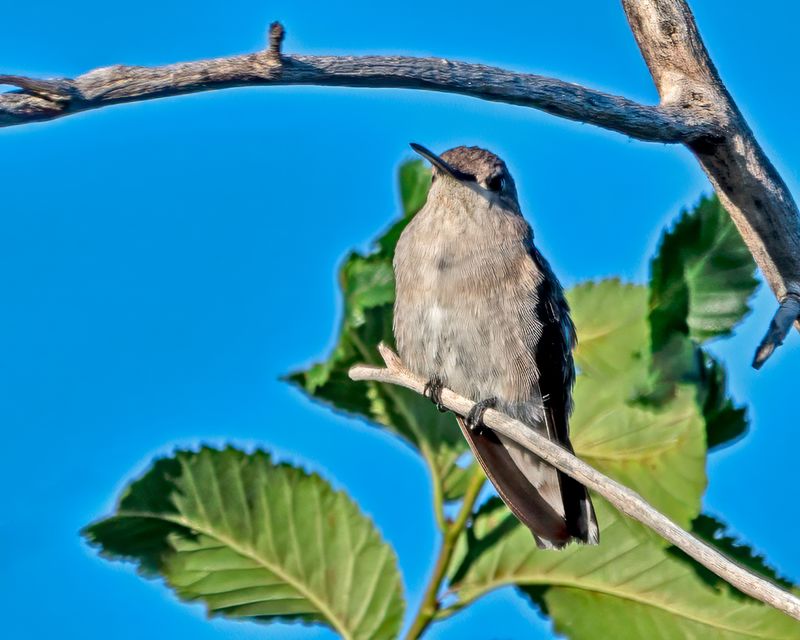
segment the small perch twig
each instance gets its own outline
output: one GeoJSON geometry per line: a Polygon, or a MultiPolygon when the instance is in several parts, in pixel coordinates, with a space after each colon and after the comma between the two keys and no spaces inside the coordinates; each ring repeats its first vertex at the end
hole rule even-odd
{"type": "MultiPolygon", "coordinates": [[[[606,499],[621,512],[650,528],[676,547],[742,592],[781,611],[800,621],[800,599],[765,579],[750,572],[680,527],[658,511],[635,492],[601,473],[523,423],[491,408],[484,415],[484,423],[492,429],[514,440],[563,472],[574,478],[606,499]]],[[[378,348],[387,368],[359,365],[352,367],[348,375],[355,381],[374,381],[398,385],[422,394],[426,381],[415,375],[404,366],[398,355],[382,343],[378,348]]],[[[442,404],[455,413],[465,417],[475,403],[445,388],[441,396],[442,404]]]]}

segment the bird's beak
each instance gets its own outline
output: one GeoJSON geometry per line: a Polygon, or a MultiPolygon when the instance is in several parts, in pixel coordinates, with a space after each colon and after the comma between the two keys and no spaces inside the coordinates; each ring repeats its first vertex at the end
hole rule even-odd
{"type": "Polygon", "coordinates": [[[412,149],[430,162],[434,166],[443,172],[448,174],[457,180],[464,182],[476,182],[475,176],[461,171],[457,169],[423,146],[416,143],[409,143],[412,149]]]}

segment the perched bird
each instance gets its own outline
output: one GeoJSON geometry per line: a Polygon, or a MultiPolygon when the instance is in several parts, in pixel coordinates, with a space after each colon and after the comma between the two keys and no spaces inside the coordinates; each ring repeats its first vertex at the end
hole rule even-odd
{"type": "Polygon", "coordinates": [[[438,156],[418,144],[410,145],[433,165],[433,179],[426,203],[404,230],[397,244],[394,262],[396,281],[394,333],[401,358],[412,371],[429,381],[425,393],[441,408],[440,392],[444,386],[479,403],[466,419],[458,418],[461,429],[492,484],[513,513],[531,530],[539,547],[557,549],[574,539],[595,545],[600,537],[593,507],[585,487],[511,440],[486,428],[482,423],[484,411],[491,406],[523,422],[572,451],[568,430],[575,373],[572,352],[577,338],[560,282],[533,243],[533,232],[521,214],[515,184],[503,161],[491,152],[475,147],[456,147],[438,156]]]}

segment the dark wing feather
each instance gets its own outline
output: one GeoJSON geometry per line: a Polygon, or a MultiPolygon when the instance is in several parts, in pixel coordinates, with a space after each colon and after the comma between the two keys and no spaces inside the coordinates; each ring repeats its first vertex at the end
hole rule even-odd
{"type": "MultiPolygon", "coordinates": [[[[548,422],[548,432],[554,434],[556,441],[569,451],[574,452],[569,437],[568,424],[572,406],[572,391],[575,380],[575,370],[572,352],[576,344],[576,331],[569,314],[569,308],[560,285],[547,262],[535,247],[531,247],[531,256],[545,277],[538,290],[537,316],[543,325],[541,336],[535,346],[535,359],[539,375],[538,383],[545,409],[545,416],[548,422]]],[[[580,483],[559,471],[559,482],[569,534],[585,542],[594,543],[598,542],[598,530],[595,513],[587,491],[580,483]]]]}
{"type": "Polygon", "coordinates": [[[463,418],[457,417],[458,423],[477,460],[505,503],[519,520],[532,531],[538,545],[544,548],[560,548],[567,544],[571,537],[564,518],[543,498],[513,461],[506,447],[490,429],[472,430],[467,427],[463,418]]]}
{"type": "MultiPolygon", "coordinates": [[[[551,468],[547,475],[553,476],[553,480],[547,479],[538,471],[518,466],[527,464],[519,455],[511,456],[520,447],[511,441],[502,441],[492,430],[471,431],[459,417],[459,425],[473,452],[500,496],[519,520],[530,529],[540,547],[555,549],[561,548],[574,538],[586,543],[598,543],[598,530],[594,511],[586,489],[579,483],[568,476],[551,468]],[[541,481],[557,483],[556,494],[545,497],[531,481],[537,474],[541,481]]],[[[542,431],[567,449],[573,451],[568,432],[568,421],[572,406],[571,392],[575,379],[572,351],[575,345],[575,332],[561,287],[545,261],[535,248],[531,247],[531,257],[545,277],[537,292],[537,317],[542,325],[541,333],[531,345],[539,375],[538,389],[531,389],[531,397],[542,398],[547,423],[542,431]]]]}

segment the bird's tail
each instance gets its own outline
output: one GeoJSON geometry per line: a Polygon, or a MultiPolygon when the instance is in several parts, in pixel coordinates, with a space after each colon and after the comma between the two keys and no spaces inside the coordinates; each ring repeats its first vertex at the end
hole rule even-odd
{"type": "MultiPolygon", "coordinates": [[[[599,540],[599,530],[591,500],[585,487],[512,440],[489,429],[474,431],[467,427],[463,419],[458,417],[459,425],[473,452],[488,477],[505,503],[518,519],[530,529],[539,548],[560,549],[573,540],[588,544],[597,544],[599,540]]],[[[572,452],[572,447],[568,438],[560,437],[554,433],[547,433],[549,437],[572,452]]]]}

